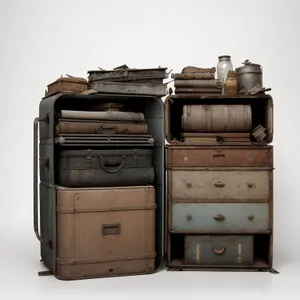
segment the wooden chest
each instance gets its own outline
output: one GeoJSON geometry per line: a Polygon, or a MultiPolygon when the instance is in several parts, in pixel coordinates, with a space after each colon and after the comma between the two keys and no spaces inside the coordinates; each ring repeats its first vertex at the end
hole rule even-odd
{"type": "Polygon", "coordinates": [[[172,268],[215,268],[219,267],[256,269],[263,268],[270,268],[272,264],[273,197],[273,146],[191,146],[169,145],[166,150],[167,186],[167,237],[166,246],[168,266],[172,268]]]}

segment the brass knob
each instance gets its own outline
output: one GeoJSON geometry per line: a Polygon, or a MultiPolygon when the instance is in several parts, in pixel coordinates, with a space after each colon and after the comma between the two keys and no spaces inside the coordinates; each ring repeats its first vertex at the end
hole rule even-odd
{"type": "Polygon", "coordinates": [[[254,219],[253,215],[249,215],[248,218],[248,220],[252,221],[254,219]]]}
{"type": "Polygon", "coordinates": [[[214,186],[217,187],[221,188],[225,186],[225,183],[219,182],[214,183],[214,186]]]}
{"type": "Polygon", "coordinates": [[[189,222],[192,218],[192,216],[191,215],[187,215],[186,218],[189,222]]]}
{"type": "Polygon", "coordinates": [[[188,183],[186,184],[187,188],[191,188],[192,186],[192,184],[190,183],[188,183]]]}
{"type": "Polygon", "coordinates": [[[225,218],[223,215],[219,214],[213,217],[215,220],[224,220],[225,218]]]}
{"type": "Polygon", "coordinates": [[[253,183],[248,183],[248,187],[251,188],[253,187],[253,183]]]}

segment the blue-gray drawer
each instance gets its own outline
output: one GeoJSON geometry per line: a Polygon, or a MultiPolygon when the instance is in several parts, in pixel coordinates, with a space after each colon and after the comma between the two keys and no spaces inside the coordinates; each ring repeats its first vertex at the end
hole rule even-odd
{"type": "Polygon", "coordinates": [[[269,229],[269,204],[265,203],[227,203],[223,204],[217,203],[172,203],[172,230],[176,231],[204,233],[249,233],[247,232],[258,233],[267,232],[269,229]]]}
{"type": "Polygon", "coordinates": [[[253,236],[249,235],[189,235],[185,237],[185,246],[184,263],[188,265],[218,266],[225,265],[249,265],[253,264],[253,236]]]}

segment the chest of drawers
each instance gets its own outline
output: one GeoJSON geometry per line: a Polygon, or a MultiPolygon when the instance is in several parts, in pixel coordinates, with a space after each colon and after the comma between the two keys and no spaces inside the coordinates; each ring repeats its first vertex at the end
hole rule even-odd
{"type": "Polygon", "coordinates": [[[167,184],[166,211],[167,226],[166,237],[167,265],[171,268],[204,268],[212,269],[217,268],[242,269],[271,269],[272,265],[273,223],[273,146],[268,145],[260,146],[190,146],[167,146],[166,153],[167,184]]]}

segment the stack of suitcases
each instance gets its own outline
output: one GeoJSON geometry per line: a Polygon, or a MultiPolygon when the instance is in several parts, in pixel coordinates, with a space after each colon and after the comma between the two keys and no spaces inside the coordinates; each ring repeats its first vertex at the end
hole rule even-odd
{"type": "Polygon", "coordinates": [[[166,69],[132,70],[125,67],[109,71],[89,71],[89,78],[86,82],[69,77],[61,78],[51,85],[47,95],[40,104],[40,116],[46,116],[35,120],[35,177],[37,170],[37,123],[40,122],[40,166],[41,236],[38,231],[37,192],[37,185],[35,189],[35,232],[42,243],[41,256],[50,273],[61,279],[75,279],[134,274],[152,273],[158,266],[162,258],[162,241],[156,242],[156,238],[162,236],[155,231],[162,231],[161,222],[156,225],[156,219],[162,219],[157,207],[162,201],[161,173],[160,166],[163,162],[159,154],[163,152],[161,123],[154,124],[157,118],[161,118],[159,111],[155,116],[157,102],[161,104],[160,93],[166,94],[166,87],[162,82],[166,75],[166,69]],[[137,89],[137,94],[132,95],[132,89],[137,89]],[[73,85],[68,92],[69,82],[73,85]]]}
{"type": "Polygon", "coordinates": [[[272,268],[273,250],[273,146],[269,145],[273,139],[273,101],[271,96],[261,92],[254,95],[241,94],[229,95],[219,95],[206,93],[182,93],[168,96],[165,103],[166,138],[169,143],[166,147],[167,191],[166,205],[167,209],[166,242],[167,264],[170,270],[198,269],[203,270],[269,270],[276,273],[272,268]]]}
{"type": "MultiPolygon", "coordinates": [[[[228,72],[230,87],[214,77],[216,68],[185,67],[181,73],[173,74],[175,91],[162,100],[167,93],[167,85],[162,81],[168,77],[167,68],[131,69],[125,65],[108,71],[102,70],[88,71],[88,79],[69,76],[62,77],[49,85],[44,97],[40,103],[39,116],[34,122],[34,230],[41,245],[41,259],[48,269],[39,275],[51,274],[65,280],[153,273],[160,268],[165,260],[168,270],[244,270],[277,272],[272,268],[273,262],[273,145],[273,100],[261,85],[254,85],[248,79],[243,82],[243,92],[231,88],[238,85],[232,81],[237,77],[234,71],[228,72]]],[[[254,66],[247,62],[246,68],[254,66]]]]}
{"type": "Polygon", "coordinates": [[[201,94],[220,95],[222,91],[222,83],[220,79],[215,78],[216,67],[208,68],[201,68],[190,66],[184,67],[181,73],[173,73],[171,77],[175,79],[174,80],[175,94],[201,94]]]}

